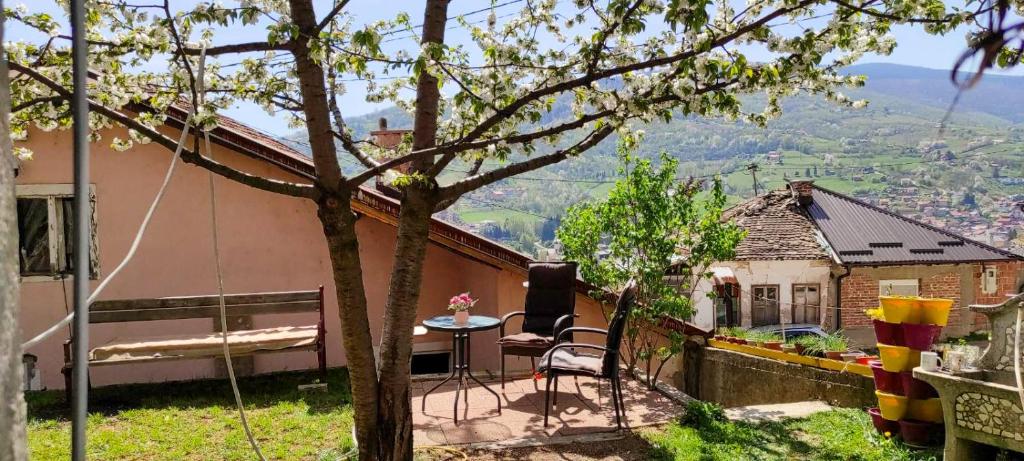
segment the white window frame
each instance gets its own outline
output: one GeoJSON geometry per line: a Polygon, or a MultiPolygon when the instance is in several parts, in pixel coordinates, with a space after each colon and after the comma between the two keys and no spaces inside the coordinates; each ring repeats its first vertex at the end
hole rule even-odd
{"type": "MultiPolygon", "coordinates": [[[[16,199],[29,198],[46,199],[47,201],[49,252],[51,274],[45,275],[34,275],[20,276],[21,282],[42,282],[74,278],[71,274],[62,273],[66,268],[62,257],[64,248],[63,222],[59,222],[57,208],[57,199],[74,197],[74,184],[26,184],[15,186],[16,199]]],[[[96,203],[95,185],[90,183],[90,194],[92,209],[92,242],[90,250],[90,258],[93,266],[90,272],[94,275],[89,279],[98,279],[98,263],[96,263],[98,254],[98,233],[96,229],[96,203]]]]}
{"type": "MultiPolygon", "coordinates": [[[[919,279],[891,279],[889,280],[879,280],[879,295],[884,296],[888,295],[888,288],[892,285],[894,292],[897,287],[913,287],[913,292],[910,296],[920,296],[920,283],[919,279]]],[[[892,293],[895,295],[900,295],[905,296],[909,294],[892,293]]]]}
{"type": "Polygon", "coordinates": [[[998,290],[998,269],[994,266],[983,266],[983,270],[981,280],[981,289],[984,294],[995,294],[998,290]]]}

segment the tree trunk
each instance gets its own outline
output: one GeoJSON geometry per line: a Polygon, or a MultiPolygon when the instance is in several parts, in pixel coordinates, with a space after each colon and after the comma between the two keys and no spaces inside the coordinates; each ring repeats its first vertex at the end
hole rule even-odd
{"type": "Polygon", "coordinates": [[[378,382],[362,274],[358,242],[355,230],[356,218],[351,209],[351,198],[347,190],[339,194],[325,194],[319,205],[319,215],[328,244],[337,296],[342,330],[342,339],[347,358],[357,441],[360,460],[376,459],[378,418],[377,405],[378,382]]]}
{"type": "MultiPolygon", "coordinates": [[[[19,278],[17,217],[13,170],[15,165],[9,125],[10,97],[8,70],[5,58],[0,55],[0,461],[23,461],[27,459],[26,440],[26,412],[22,389],[23,383],[21,357],[21,346],[18,322],[19,306],[19,278]]],[[[0,22],[0,42],[3,37],[3,26],[0,22]]]]}
{"type": "Polygon", "coordinates": [[[435,202],[430,191],[412,185],[406,192],[402,201],[388,300],[381,341],[379,367],[378,429],[380,449],[379,460],[403,460],[412,459],[412,418],[410,398],[412,339],[412,331],[415,323],[431,216],[435,202]]]}
{"type": "MultiPolygon", "coordinates": [[[[415,179],[403,192],[397,238],[380,350],[379,423],[380,460],[412,460],[412,419],[410,399],[412,335],[420,292],[424,259],[429,237],[429,224],[434,209],[439,201],[437,184],[432,180],[415,179]]],[[[418,76],[415,114],[413,122],[413,151],[435,146],[438,126],[440,93],[437,79],[427,71],[418,76]]],[[[429,0],[425,7],[421,43],[443,43],[449,0],[429,0]]],[[[419,158],[411,166],[413,173],[425,173],[433,164],[433,158],[419,158]]]]}

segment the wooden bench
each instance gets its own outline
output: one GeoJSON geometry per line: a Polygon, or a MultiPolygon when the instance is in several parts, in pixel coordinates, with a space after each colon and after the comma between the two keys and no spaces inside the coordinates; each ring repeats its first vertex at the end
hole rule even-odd
{"type": "MultiPolygon", "coordinates": [[[[244,316],[312,312],[318,312],[319,318],[315,324],[229,331],[227,335],[231,357],[250,356],[259,353],[311,350],[316,352],[320,373],[326,377],[325,318],[322,286],[317,290],[305,291],[224,295],[227,320],[244,316]]],[[[147,336],[123,335],[89,350],[89,366],[115,365],[174,360],[223,357],[222,336],[220,332],[147,336]]],[[[214,319],[219,330],[220,307],[218,295],[144,299],[107,300],[94,302],[90,309],[89,324],[208,318],[214,319]]],[[[72,339],[64,343],[65,362],[62,371],[69,400],[72,384],[72,339]]]]}

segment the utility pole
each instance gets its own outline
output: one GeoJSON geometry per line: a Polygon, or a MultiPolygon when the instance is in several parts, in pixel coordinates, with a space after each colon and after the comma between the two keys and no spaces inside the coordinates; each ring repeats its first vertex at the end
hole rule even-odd
{"type": "Polygon", "coordinates": [[[757,170],[758,172],[758,165],[755,163],[751,163],[747,165],[747,170],[751,173],[753,181],[753,185],[755,196],[759,195],[758,189],[758,185],[756,175],[757,170]]]}

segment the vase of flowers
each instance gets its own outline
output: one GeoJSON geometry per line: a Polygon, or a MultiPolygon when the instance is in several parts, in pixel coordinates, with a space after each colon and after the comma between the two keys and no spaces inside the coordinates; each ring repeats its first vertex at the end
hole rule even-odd
{"type": "Polygon", "coordinates": [[[471,298],[468,292],[466,292],[452,297],[449,302],[448,310],[454,311],[454,323],[458,325],[464,325],[468,323],[469,315],[468,311],[478,300],[471,298]]]}

